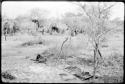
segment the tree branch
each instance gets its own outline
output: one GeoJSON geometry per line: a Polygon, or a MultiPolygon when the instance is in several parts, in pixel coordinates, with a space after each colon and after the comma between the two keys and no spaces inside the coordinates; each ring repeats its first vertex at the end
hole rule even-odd
{"type": "Polygon", "coordinates": [[[70,38],[67,37],[63,42],[61,47],[61,51],[62,50],[64,43],[70,38]]]}
{"type": "Polygon", "coordinates": [[[91,16],[87,13],[85,9],[86,5],[87,4],[82,5],[82,4],[78,2],[79,3],[72,3],[75,4],[83,9],[85,13],[89,18],[92,24],[92,21],[91,16]]]}
{"type": "Polygon", "coordinates": [[[70,38],[67,37],[63,42],[61,46],[61,49],[58,55],[59,56],[60,56],[62,49],[64,45],[65,42],[66,44],[66,41],[70,38]]]}
{"type": "Polygon", "coordinates": [[[99,39],[101,39],[99,38],[106,34],[110,32],[115,30],[115,28],[113,28],[111,29],[101,33],[99,36],[96,37],[99,39]]]}
{"type": "Polygon", "coordinates": [[[115,5],[116,4],[118,4],[116,3],[114,4],[113,4],[106,8],[101,11],[101,13],[109,9],[115,5]]]}

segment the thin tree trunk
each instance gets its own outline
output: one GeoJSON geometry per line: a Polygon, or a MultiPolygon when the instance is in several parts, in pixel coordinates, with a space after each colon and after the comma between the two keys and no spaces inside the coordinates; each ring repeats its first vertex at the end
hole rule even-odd
{"type": "Polygon", "coordinates": [[[94,67],[93,72],[93,80],[94,82],[96,71],[98,63],[97,57],[98,53],[98,45],[99,44],[95,43],[94,56],[94,65],[93,69],[94,67]]]}
{"type": "Polygon", "coordinates": [[[97,51],[95,47],[94,52],[94,65],[93,69],[94,67],[93,72],[93,82],[95,78],[96,68],[96,59],[97,51]]]}
{"type": "Polygon", "coordinates": [[[58,55],[57,62],[59,61],[60,55],[62,51],[64,45],[67,41],[69,38],[67,37],[63,42],[61,46],[61,49],[58,55]]]}
{"type": "Polygon", "coordinates": [[[94,50],[94,64],[93,77],[93,81],[94,83],[95,76],[99,62],[99,57],[102,58],[102,55],[100,51],[98,46],[99,44],[97,42],[94,50]]]}
{"type": "Polygon", "coordinates": [[[6,40],[6,35],[4,35],[5,37],[5,42],[6,40]]]}
{"type": "Polygon", "coordinates": [[[99,49],[98,48],[98,53],[101,58],[102,58],[102,55],[99,49]]]}
{"type": "Polygon", "coordinates": [[[7,39],[7,32],[6,30],[4,34],[5,38],[5,42],[7,39]]]}

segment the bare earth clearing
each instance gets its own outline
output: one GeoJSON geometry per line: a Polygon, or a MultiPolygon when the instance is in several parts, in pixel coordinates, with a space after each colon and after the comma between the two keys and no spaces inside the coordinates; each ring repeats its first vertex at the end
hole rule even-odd
{"type": "MultiPolygon", "coordinates": [[[[13,80],[11,80],[3,78],[2,79],[3,82],[19,82],[48,83],[79,83],[92,82],[88,80],[83,81],[73,75],[72,76],[73,71],[69,72],[63,69],[69,66],[75,66],[79,67],[82,71],[86,71],[92,74],[93,68],[92,64],[93,60],[93,53],[91,45],[88,42],[86,37],[82,35],[78,35],[74,37],[71,38],[71,42],[70,40],[65,44],[64,45],[63,51],[63,55],[67,57],[69,56],[73,56],[73,58],[66,58],[66,62],[65,64],[63,59],[60,61],[58,66],[53,65],[55,63],[53,59],[52,60],[50,55],[49,61],[48,59],[47,64],[41,63],[36,63],[30,59],[35,59],[36,55],[45,51],[51,52],[54,54],[59,52],[62,42],[65,40],[66,36],[52,35],[46,35],[42,36],[38,35],[39,36],[33,36],[26,34],[19,34],[15,36],[11,36],[7,37],[7,41],[4,40],[4,37],[2,37],[2,73],[7,72],[16,78],[13,80]],[[35,43],[32,45],[23,46],[24,43],[29,42],[29,41],[34,42],[40,41],[44,42],[39,44],[35,43]],[[63,77],[59,74],[67,74],[63,77]]],[[[123,82],[123,52],[123,34],[119,33],[115,33],[108,36],[108,41],[103,43],[103,48],[102,46],[101,50],[104,60],[105,58],[104,63],[100,64],[97,75],[98,75],[103,78],[101,78],[94,81],[97,82],[123,82]]]]}

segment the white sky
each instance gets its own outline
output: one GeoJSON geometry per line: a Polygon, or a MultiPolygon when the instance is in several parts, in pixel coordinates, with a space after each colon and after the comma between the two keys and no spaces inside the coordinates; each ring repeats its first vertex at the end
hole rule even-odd
{"type": "MultiPolygon", "coordinates": [[[[62,17],[60,16],[66,12],[73,12],[75,11],[76,13],[77,9],[77,5],[76,7],[75,4],[70,3],[72,2],[62,1],[62,2],[60,1],[56,2],[58,1],[53,2],[55,1],[49,2],[51,1],[46,2],[48,1],[44,2],[46,1],[37,2],[39,1],[34,2],[32,1],[28,2],[24,1],[17,1],[19,2],[13,1],[4,1],[2,4],[2,15],[5,15],[11,18],[14,18],[20,15],[25,14],[29,11],[28,10],[32,9],[33,8],[41,8],[49,10],[51,13],[48,15],[51,17],[62,17]]],[[[118,17],[120,17],[123,21],[124,17],[124,3],[118,2],[117,3],[112,9],[112,15],[111,19],[118,17]]]]}

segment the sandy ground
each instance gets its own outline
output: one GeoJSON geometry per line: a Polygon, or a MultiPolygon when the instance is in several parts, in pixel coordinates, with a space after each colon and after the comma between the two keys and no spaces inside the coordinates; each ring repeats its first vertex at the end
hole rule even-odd
{"type": "MultiPolygon", "coordinates": [[[[20,35],[8,37],[6,42],[4,39],[4,37],[2,37],[2,72],[8,71],[9,72],[15,76],[17,78],[14,80],[10,80],[2,79],[3,82],[21,82],[48,83],[75,83],[73,82],[80,83],[84,83],[87,81],[83,81],[77,78],[71,74],[63,70],[63,67],[65,67],[61,65],[57,66],[51,66],[43,64],[35,63],[31,60],[29,59],[34,59],[38,53],[41,53],[50,48],[57,47],[61,46],[61,43],[65,40],[66,36],[51,36],[47,35],[43,36],[30,36],[26,34],[22,35],[20,35]],[[21,46],[21,44],[32,40],[45,40],[43,44],[41,45],[25,46],[21,46]],[[64,78],[63,78],[58,74],[63,74],[61,73],[68,75],[64,78]]],[[[78,57],[92,58],[92,49],[91,45],[88,46],[89,42],[88,44],[87,38],[82,35],[78,35],[78,36],[72,38],[72,40],[67,42],[64,47],[63,52],[64,52],[70,55],[74,55],[78,57]]],[[[123,50],[123,34],[116,34],[109,37],[108,38],[108,42],[103,43],[109,46],[105,48],[101,48],[101,50],[102,54],[105,59],[109,57],[109,55],[110,55],[115,52],[119,53],[123,56],[124,51],[123,50]]],[[[101,70],[100,75],[109,75],[110,73],[115,75],[123,76],[123,65],[121,68],[118,64],[117,67],[117,68],[111,70],[116,70],[112,72],[110,69],[113,67],[106,67],[108,68],[102,67],[101,70]]],[[[81,69],[83,69],[86,71],[92,72],[92,67],[88,66],[87,66],[83,63],[83,65],[80,65],[81,69]]],[[[57,52],[59,49],[58,47],[57,52]]]]}

